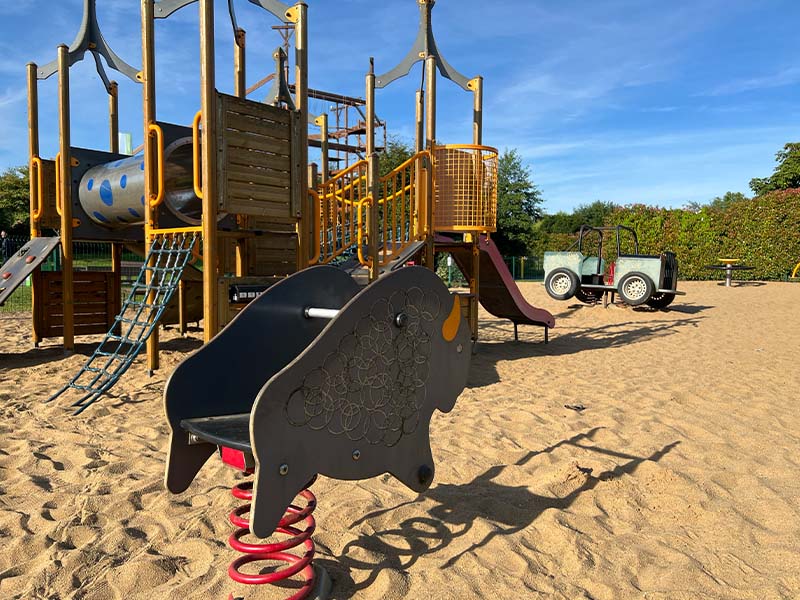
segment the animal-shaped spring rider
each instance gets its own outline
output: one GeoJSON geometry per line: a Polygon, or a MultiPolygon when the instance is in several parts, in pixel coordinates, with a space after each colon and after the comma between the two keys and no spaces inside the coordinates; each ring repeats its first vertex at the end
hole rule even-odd
{"type": "Polygon", "coordinates": [[[236,529],[228,544],[243,555],[229,566],[230,577],[241,584],[279,583],[296,576],[302,583],[290,599],[324,597],[331,584],[325,572],[313,565],[316,498],[309,488],[319,473],[335,479],[359,480],[389,472],[411,489],[420,493],[430,487],[435,472],[428,431],[434,408],[449,413],[466,383],[471,354],[469,322],[462,316],[459,298],[451,294],[434,272],[422,267],[405,267],[389,273],[363,289],[345,272],[329,265],[305,269],[273,285],[243,310],[221,333],[182,362],[170,376],[165,389],[165,409],[171,432],[165,484],[173,494],[185,491],[209,457],[217,451],[224,463],[254,477],[233,487],[232,494],[246,503],[229,516],[236,529]],[[262,539],[275,534],[281,541],[265,544],[242,541],[249,535],[262,539]],[[244,565],[266,561],[286,566],[243,570],[244,565]]]}

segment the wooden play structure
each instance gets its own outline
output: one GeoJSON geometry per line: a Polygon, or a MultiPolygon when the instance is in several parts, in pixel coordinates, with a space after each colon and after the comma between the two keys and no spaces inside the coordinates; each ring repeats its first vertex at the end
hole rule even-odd
{"type": "Polygon", "coordinates": [[[107,333],[81,371],[52,397],[74,389],[82,395],[72,404],[80,413],[117,381],[146,346],[148,371],[158,368],[158,324],[201,319],[205,345],[186,359],[170,377],[165,390],[165,407],[172,434],[166,486],[175,493],[186,489],[207,459],[218,450],[225,462],[255,477],[255,485],[236,486],[233,495],[252,502],[230,516],[237,529],[229,545],[245,555],[231,566],[231,578],[242,583],[270,583],[302,574],[305,583],[291,598],[323,597],[326,579],[313,569],[314,495],[307,489],[318,472],[341,479],[360,479],[389,471],[416,492],[428,488],[435,473],[427,435],[433,410],[449,411],[466,383],[471,351],[478,337],[478,304],[514,323],[553,327],[554,317],[523,300],[489,235],[496,227],[498,153],[482,143],[483,78],[466,79],[445,60],[435,43],[430,16],[436,0],[417,0],[420,13],[419,34],[404,61],[378,76],[370,59],[364,101],[308,88],[308,7],[302,2],[290,7],[276,0],[247,0],[281,21],[281,30],[294,32],[294,78],[290,81],[286,49],[276,48],[274,73],[248,90],[272,80],[266,103],[249,99],[246,81],[246,34],[237,24],[234,0],[227,2],[233,30],[235,89],[232,95],[216,90],[214,0],[141,0],[142,68],[136,70],[115,54],[101,33],[93,0],[85,0],[82,26],[72,46],[59,45],[56,60],[42,67],[28,64],[31,239],[2,269],[0,302],[33,273],[33,341],[62,336],[65,350],[73,350],[75,334],[107,333]],[[199,111],[181,124],[159,121],[156,109],[155,35],[157,22],[194,3],[199,7],[200,77],[199,111]],[[424,89],[417,92],[415,155],[381,177],[376,140],[376,92],[407,74],[416,62],[424,62],[424,89]],[[109,150],[74,148],[70,134],[70,67],[90,51],[109,97],[109,150]],[[436,138],[436,71],[474,96],[472,143],[443,146],[436,138]],[[109,67],[142,86],[144,144],[140,155],[120,154],[118,144],[118,85],[107,76],[101,57],[109,67]],[[56,73],[58,77],[59,152],[52,160],[39,155],[38,84],[56,73]],[[75,273],[73,261],[73,240],[105,241],[112,245],[111,273],[75,273]],[[344,107],[364,107],[364,122],[330,128],[327,115],[310,115],[308,97],[324,98],[344,107]],[[450,252],[469,279],[469,291],[452,294],[433,272],[435,252],[450,252]],[[120,263],[122,247],[138,248],[145,259],[140,274],[125,300],[121,294],[120,263]],[[243,565],[265,561],[287,562],[288,568],[267,574],[241,572],[243,565]],[[275,532],[289,539],[268,545],[243,543],[242,536],[266,537],[275,532]],[[59,247],[61,271],[43,272],[38,265],[59,247]],[[321,165],[308,165],[309,145],[320,147],[321,165]],[[362,152],[364,157],[342,163],[329,154],[362,152]],[[289,504],[298,492],[307,504],[303,509],[289,504]],[[230,363],[224,378],[216,371],[223,362],[230,363]],[[311,122],[320,128],[319,135],[309,136],[311,122]],[[302,556],[286,552],[303,547],[302,556]]]}
{"type": "Polygon", "coordinates": [[[74,349],[74,335],[108,333],[88,364],[53,397],[73,388],[83,393],[74,406],[85,408],[110,388],[146,346],[148,371],[158,369],[158,324],[177,323],[184,332],[188,321],[201,321],[205,342],[211,341],[254,296],[288,275],[316,264],[336,264],[365,284],[410,261],[432,268],[437,250],[453,253],[469,281],[469,291],[459,296],[475,342],[478,336],[478,304],[514,323],[553,327],[552,315],[526,304],[488,236],[496,227],[498,152],[482,144],[483,78],[466,79],[445,60],[436,44],[430,18],[436,0],[417,0],[420,16],[418,37],[404,60],[384,75],[376,75],[370,61],[363,104],[364,120],[351,128],[328,127],[328,115],[309,115],[309,96],[336,101],[337,120],[343,106],[359,106],[361,100],[308,88],[308,9],[302,2],[290,7],[275,0],[248,0],[294,31],[294,80],[289,83],[286,51],[279,46],[274,53],[275,71],[250,89],[272,80],[267,103],[248,98],[246,80],[246,33],[237,25],[234,1],[227,3],[233,28],[235,90],[232,95],[216,91],[214,5],[210,0],[200,0],[200,110],[184,124],[161,122],[156,111],[155,35],[157,22],[198,0],[142,0],[142,69],[137,71],[114,53],[100,31],[93,0],[85,0],[82,26],[72,46],[59,45],[56,60],[42,67],[28,64],[31,242],[3,267],[0,303],[32,272],[33,341],[62,336],[65,350],[74,349]],[[417,92],[415,155],[389,173],[380,177],[376,144],[376,91],[405,76],[416,62],[424,62],[424,89],[417,92]],[[109,150],[73,147],[70,135],[70,67],[91,52],[109,98],[109,150]],[[442,145],[436,140],[436,71],[474,95],[472,144],[442,145]],[[142,86],[144,143],[141,154],[130,156],[118,153],[118,85],[107,76],[101,57],[109,67],[142,86]],[[58,78],[59,151],[52,160],[39,155],[38,84],[56,73],[58,78]],[[72,247],[75,240],[107,241],[112,247],[112,273],[75,273],[72,247]],[[120,281],[121,248],[137,248],[145,260],[141,275],[125,300],[120,281]],[[60,270],[45,272],[37,267],[55,248],[60,248],[60,270]],[[364,156],[339,169],[332,152],[362,152],[364,156]],[[320,147],[322,165],[308,165],[308,145],[320,147]],[[363,147],[345,143],[351,134],[364,141],[363,147]],[[310,123],[320,127],[320,133],[309,137],[310,123]]]}

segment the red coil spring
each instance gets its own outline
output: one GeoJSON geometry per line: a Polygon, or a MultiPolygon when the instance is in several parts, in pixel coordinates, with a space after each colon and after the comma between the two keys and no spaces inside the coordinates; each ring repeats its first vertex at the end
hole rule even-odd
{"type": "Polygon", "coordinates": [[[312,513],[316,507],[316,497],[308,488],[298,494],[305,499],[306,505],[303,509],[291,504],[279,523],[275,533],[290,536],[288,539],[274,543],[242,543],[241,538],[249,534],[249,520],[241,515],[249,514],[252,498],[252,480],[235,485],[231,491],[234,497],[249,502],[230,513],[229,520],[237,528],[229,538],[228,543],[234,550],[245,554],[230,564],[228,574],[236,582],[254,585],[270,584],[287,580],[299,573],[304,581],[297,592],[285,600],[304,600],[314,590],[315,578],[312,562],[315,552],[315,546],[311,538],[316,526],[315,520],[312,513]],[[287,563],[287,567],[267,573],[243,574],[240,569],[245,565],[260,561],[275,561],[287,563]],[[303,545],[305,552],[301,555],[293,554],[288,551],[303,545]],[[294,526],[303,521],[304,529],[294,526]]]}

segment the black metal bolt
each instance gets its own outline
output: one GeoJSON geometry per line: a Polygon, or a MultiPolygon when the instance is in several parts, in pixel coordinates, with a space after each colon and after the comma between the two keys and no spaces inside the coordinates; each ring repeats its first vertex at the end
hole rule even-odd
{"type": "Polygon", "coordinates": [[[394,321],[395,325],[399,328],[405,327],[408,321],[408,317],[406,313],[400,313],[396,314],[394,321]]]}
{"type": "Polygon", "coordinates": [[[433,470],[430,466],[426,465],[421,465],[418,469],[417,475],[419,480],[420,484],[427,486],[430,484],[433,478],[433,470]]]}
{"type": "Polygon", "coordinates": [[[289,471],[289,465],[284,463],[280,465],[279,470],[279,474],[283,476],[287,475],[289,471]]]}
{"type": "Polygon", "coordinates": [[[352,454],[352,458],[354,461],[358,461],[360,459],[361,455],[361,454],[360,450],[356,450],[358,449],[354,450],[352,454]]]}

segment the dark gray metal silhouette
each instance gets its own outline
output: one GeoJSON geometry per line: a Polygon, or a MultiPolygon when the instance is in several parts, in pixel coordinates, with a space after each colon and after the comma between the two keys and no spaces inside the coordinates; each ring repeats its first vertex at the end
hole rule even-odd
{"type": "Polygon", "coordinates": [[[376,77],[375,84],[377,88],[384,88],[394,81],[408,74],[412,66],[430,56],[434,57],[437,66],[441,74],[446,78],[454,82],[466,91],[472,91],[468,86],[470,80],[460,73],[447,62],[439,51],[432,28],[431,13],[436,0],[418,0],[420,15],[420,23],[417,37],[411,49],[402,62],[386,73],[376,77]]]}
{"type": "MultiPolygon", "coordinates": [[[[83,19],[78,34],[68,49],[69,65],[70,67],[83,59],[86,52],[91,52],[96,64],[97,71],[103,82],[109,94],[113,93],[113,86],[106,73],[105,68],[100,60],[101,55],[110,68],[121,73],[136,83],[140,83],[139,70],[131,66],[119,57],[110,47],[103,36],[98,23],[96,13],[96,0],[84,0],[84,6],[83,19]]],[[[43,81],[58,71],[58,61],[55,60],[37,69],[37,78],[43,81]]]]}
{"type": "Polygon", "coordinates": [[[449,413],[466,383],[470,360],[470,331],[467,321],[461,316],[458,301],[431,270],[421,267],[408,267],[389,273],[362,290],[351,277],[334,267],[319,266],[303,270],[274,285],[245,308],[217,337],[187,358],[171,375],[165,387],[165,410],[172,431],[165,484],[172,493],[183,492],[218,446],[242,450],[255,471],[254,500],[250,511],[251,531],[258,537],[269,536],[298,492],[317,474],[345,480],[363,479],[389,472],[418,493],[430,487],[435,472],[429,438],[429,424],[435,408],[449,413]],[[333,318],[312,318],[316,314],[333,318]]]}

